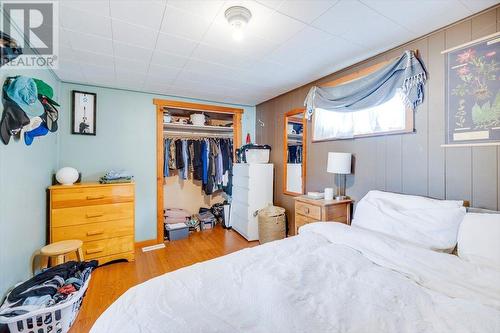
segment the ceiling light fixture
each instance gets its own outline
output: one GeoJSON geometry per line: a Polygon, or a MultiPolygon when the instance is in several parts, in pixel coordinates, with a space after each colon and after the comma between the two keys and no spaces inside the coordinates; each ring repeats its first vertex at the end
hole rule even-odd
{"type": "Polygon", "coordinates": [[[243,40],[244,36],[244,30],[246,26],[250,20],[252,16],[251,12],[246,8],[242,6],[232,6],[225,11],[225,15],[226,19],[231,26],[233,30],[232,36],[235,41],[239,41],[243,40]]]}

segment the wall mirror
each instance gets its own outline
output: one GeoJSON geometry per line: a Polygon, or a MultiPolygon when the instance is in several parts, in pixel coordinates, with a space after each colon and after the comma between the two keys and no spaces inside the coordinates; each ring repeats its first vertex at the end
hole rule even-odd
{"type": "Polygon", "coordinates": [[[284,147],[283,155],[284,159],[283,168],[284,166],[283,193],[290,195],[300,195],[305,193],[306,161],[306,153],[307,131],[306,120],[304,116],[305,109],[301,108],[299,109],[295,109],[285,113],[284,120],[284,147]]]}

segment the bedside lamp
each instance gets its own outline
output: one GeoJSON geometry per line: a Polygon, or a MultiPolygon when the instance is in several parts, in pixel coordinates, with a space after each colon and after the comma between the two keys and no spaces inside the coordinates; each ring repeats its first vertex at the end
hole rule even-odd
{"type": "Polygon", "coordinates": [[[346,183],[346,174],[351,174],[351,159],[352,155],[351,153],[329,152],[328,157],[327,172],[336,174],[338,178],[337,196],[334,198],[337,200],[343,200],[347,198],[345,195],[346,183]]]}

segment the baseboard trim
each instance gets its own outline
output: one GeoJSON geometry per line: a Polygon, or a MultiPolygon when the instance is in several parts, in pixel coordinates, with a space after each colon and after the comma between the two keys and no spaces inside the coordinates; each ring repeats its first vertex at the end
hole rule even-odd
{"type": "Polygon", "coordinates": [[[158,244],[157,240],[155,239],[148,239],[150,240],[138,241],[140,242],[135,242],[135,248],[141,248],[158,244]]]}

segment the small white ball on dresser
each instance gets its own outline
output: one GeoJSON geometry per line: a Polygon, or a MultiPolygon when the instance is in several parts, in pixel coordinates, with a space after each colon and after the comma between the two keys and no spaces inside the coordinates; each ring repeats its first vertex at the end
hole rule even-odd
{"type": "Polygon", "coordinates": [[[78,170],[74,168],[70,167],[64,167],[60,169],[59,169],[56,174],[56,179],[60,184],[65,185],[72,185],[78,180],[79,176],[78,170]]]}

